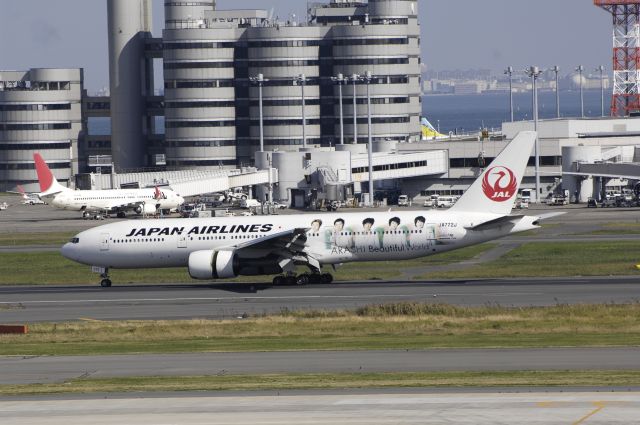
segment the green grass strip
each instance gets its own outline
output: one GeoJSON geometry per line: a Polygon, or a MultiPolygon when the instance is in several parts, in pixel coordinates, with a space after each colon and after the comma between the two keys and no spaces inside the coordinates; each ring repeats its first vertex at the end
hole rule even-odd
{"type": "Polygon", "coordinates": [[[30,325],[28,335],[0,335],[0,355],[89,355],[155,353],[265,351],[464,348],[492,348],[640,346],[640,304],[620,305],[562,305],[551,307],[505,308],[496,306],[480,307],[461,307],[438,304],[399,303],[369,306],[352,311],[328,311],[286,312],[280,315],[233,320],[150,321],[43,323],[30,325]]]}
{"type": "Polygon", "coordinates": [[[600,370],[602,371],[521,371],[499,372],[442,372],[420,373],[364,373],[342,374],[279,374],[166,377],[138,377],[103,379],[75,379],[61,383],[18,385],[0,385],[0,396],[29,396],[51,394],[79,394],[102,393],[200,391],[242,391],[275,390],[338,389],[449,387],[467,388],[482,387],[550,387],[581,386],[609,387],[618,386],[640,386],[640,371],[600,370]]]}
{"type": "Polygon", "coordinates": [[[614,241],[584,242],[534,242],[525,244],[515,249],[496,261],[457,271],[440,272],[425,274],[419,278],[467,279],[472,278],[539,277],[594,276],[627,275],[640,275],[640,271],[635,268],[636,264],[640,263],[640,241],[614,241]]]}
{"type": "MultiPolygon", "coordinates": [[[[33,285],[56,284],[90,284],[99,282],[99,276],[90,272],[90,267],[78,264],[66,259],[58,252],[22,252],[18,253],[0,253],[0,285],[33,285]]],[[[453,263],[470,259],[494,247],[494,244],[483,244],[429,257],[406,261],[372,262],[363,267],[362,263],[347,264],[339,269],[334,275],[337,280],[374,280],[389,279],[401,276],[402,272],[409,268],[453,263]]],[[[130,270],[112,270],[110,274],[112,280],[116,285],[142,283],[192,283],[196,282],[189,277],[186,266],[182,268],[130,270]]],[[[236,281],[253,283],[258,282],[271,283],[271,276],[258,276],[256,277],[244,277],[225,281],[230,282],[236,281]]]]}
{"type": "Polygon", "coordinates": [[[13,233],[9,232],[0,234],[0,246],[17,246],[40,245],[44,245],[61,246],[72,238],[72,237],[79,232],[64,232],[20,233],[13,233]]]}

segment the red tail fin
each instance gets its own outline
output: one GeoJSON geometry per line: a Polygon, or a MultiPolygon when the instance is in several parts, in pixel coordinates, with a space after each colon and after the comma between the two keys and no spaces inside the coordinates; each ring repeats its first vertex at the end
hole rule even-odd
{"type": "Polygon", "coordinates": [[[162,199],[162,194],[158,187],[157,186],[155,187],[154,198],[155,200],[159,200],[162,199]]]}
{"type": "Polygon", "coordinates": [[[52,186],[54,181],[54,177],[51,171],[46,163],[39,153],[34,153],[34,160],[36,168],[38,178],[40,186],[40,191],[43,193],[50,189],[52,186]]]}

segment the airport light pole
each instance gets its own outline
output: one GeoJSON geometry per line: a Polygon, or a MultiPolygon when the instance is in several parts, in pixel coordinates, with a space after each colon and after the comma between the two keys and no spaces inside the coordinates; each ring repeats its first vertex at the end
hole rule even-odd
{"type": "Polygon", "coordinates": [[[357,86],[356,88],[357,83],[360,79],[360,75],[354,74],[348,78],[352,81],[353,85],[353,139],[354,137],[353,143],[356,144],[358,143],[357,120],[357,86]]]}
{"type": "Polygon", "coordinates": [[[556,105],[556,115],[559,120],[560,117],[560,107],[559,86],[559,74],[560,70],[559,66],[554,66],[554,67],[550,69],[555,73],[555,83],[556,105]]]}
{"type": "Polygon", "coordinates": [[[536,132],[535,149],[535,177],[536,193],[535,202],[538,203],[540,202],[541,189],[540,184],[540,161],[539,150],[538,123],[538,107],[537,84],[538,79],[541,74],[541,70],[536,66],[531,66],[526,72],[532,80],[533,111],[534,129],[536,132]]]}
{"type": "Polygon", "coordinates": [[[510,112],[510,117],[512,123],[514,120],[513,97],[513,74],[514,70],[512,66],[508,66],[506,70],[505,69],[504,74],[509,76],[509,90],[510,112]]]}
{"type": "Polygon", "coordinates": [[[603,117],[605,116],[604,107],[604,78],[603,80],[605,68],[602,64],[595,70],[600,72],[600,78],[601,98],[601,116],[603,117]]]}
{"type": "Polygon", "coordinates": [[[579,73],[579,86],[580,92],[581,112],[581,117],[584,118],[584,103],[583,82],[583,75],[584,67],[583,65],[579,65],[575,70],[579,73]]]}
{"type": "Polygon", "coordinates": [[[335,77],[331,77],[332,81],[338,85],[339,91],[339,104],[340,126],[340,144],[343,145],[344,143],[344,129],[343,110],[342,87],[347,80],[341,72],[335,77]]]}
{"type": "Polygon", "coordinates": [[[305,74],[301,74],[294,78],[294,83],[301,86],[302,104],[302,118],[303,140],[303,148],[307,148],[306,129],[306,123],[305,100],[305,92],[304,88],[306,84],[307,80],[305,74]]]}
{"type": "Polygon", "coordinates": [[[264,75],[260,73],[255,77],[250,77],[250,81],[254,84],[258,86],[259,96],[259,122],[260,144],[260,152],[264,151],[264,137],[263,114],[263,97],[262,90],[263,84],[269,80],[264,78],[264,75]]]}
{"type": "Polygon", "coordinates": [[[374,202],[374,193],[373,166],[373,159],[372,152],[373,154],[372,131],[371,104],[370,91],[370,85],[372,81],[372,74],[368,70],[362,78],[366,85],[367,106],[367,110],[368,140],[368,154],[369,188],[369,206],[373,206],[374,202]]]}

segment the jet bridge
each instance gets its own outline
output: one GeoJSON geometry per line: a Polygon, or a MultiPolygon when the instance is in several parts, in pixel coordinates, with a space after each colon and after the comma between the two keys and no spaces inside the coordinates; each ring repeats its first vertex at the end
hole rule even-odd
{"type": "Polygon", "coordinates": [[[114,174],[91,174],[78,176],[78,187],[85,189],[115,189],[123,187],[142,187],[167,186],[171,188],[182,196],[193,196],[206,193],[223,192],[233,188],[268,184],[277,181],[278,174],[276,169],[258,170],[252,167],[233,170],[216,170],[212,171],[192,170],[157,172],[145,172],[114,174]]]}

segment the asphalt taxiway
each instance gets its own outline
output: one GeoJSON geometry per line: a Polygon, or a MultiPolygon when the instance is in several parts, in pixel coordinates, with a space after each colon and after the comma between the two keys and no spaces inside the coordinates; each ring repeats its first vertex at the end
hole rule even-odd
{"type": "Polygon", "coordinates": [[[154,376],[212,376],[237,375],[348,373],[356,374],[378,373],[466,371],[535,371],[640,370],[640,347],[592,347],[586,348],[485,349],[382,350],[250,352],[167,354],[113,355],[81,356],[0,356],[0,385],[44,383],[59,383],[78,378],[120,378],[154,376]]]}
{"type": "Polygon", "coordinates": [[[433,394],[424,390],[405,389],[400,391],[348,392],[335,392],[331,394],[320,392],[232,394],[211,395],[207,394],[177,396],[161,395],[50,399],[0,400],[0,415],[7,424],[18,425],[84,425],[88,423],[100,425],[142,424],[157,425],[189,424],[194,425],[214,424],[219,425],[268,425],[288,423],[306,425],[342,424],[347,425],[377,425],[400,424],[413,425],[436,424],[513,425],[551,425],[566,424],[605,425],[638,423],[638,413],[640,409],[640,392],[610,393],[583,392],[477,393],[453,393],[433,394]]]}
{"type": "Polygon", "coordinates": [[[595,303],[630,303],[640,301],[640,277],[519,279],[403,282],[352,282],[327,285],[289,286],[276,286],[251,284],[139,285],[105,288],[95,286],[26,286],[0,287],[0,323],[62,322],[87,319],[98,320],[167,320],[200,318],[223,319],[260,315],[288,310],[315,309],[320,310],[350,309],[373,304],[399,302],[415,302],[442,303],[465,306],[499,305],[504,306],[548,306],[560,304],[595,303]]]}

